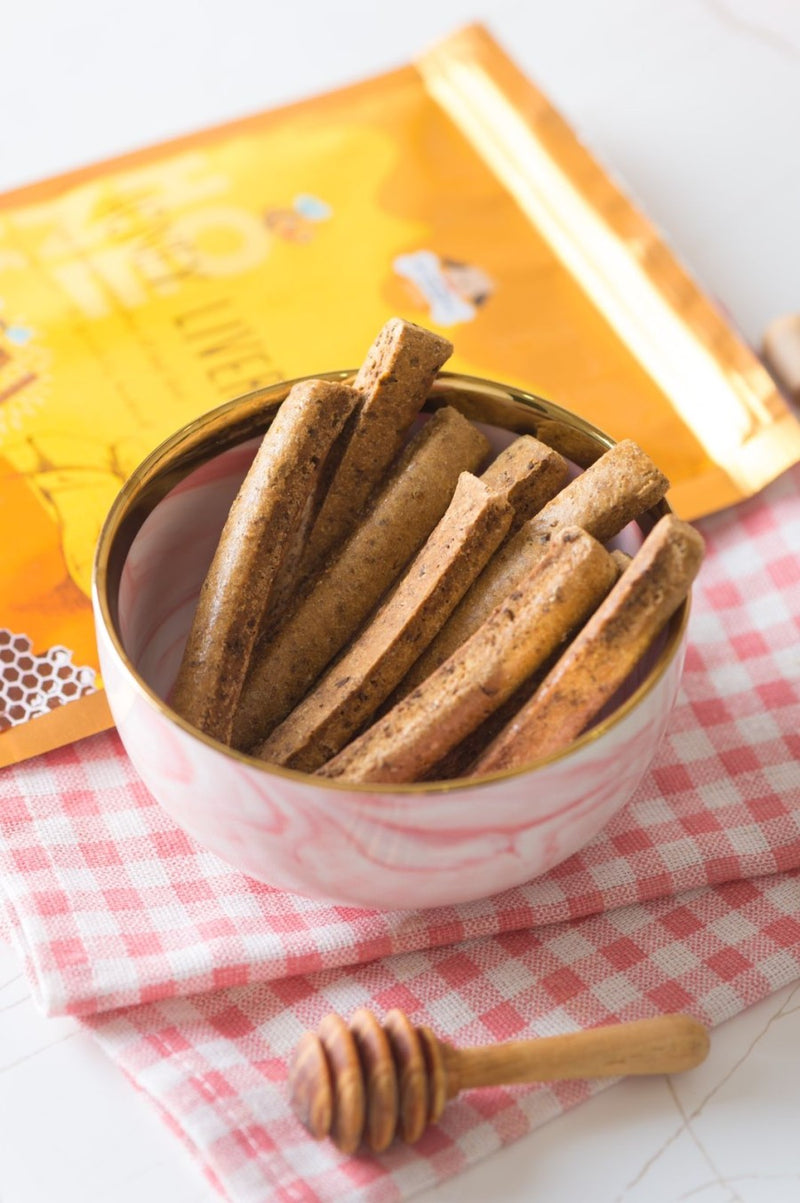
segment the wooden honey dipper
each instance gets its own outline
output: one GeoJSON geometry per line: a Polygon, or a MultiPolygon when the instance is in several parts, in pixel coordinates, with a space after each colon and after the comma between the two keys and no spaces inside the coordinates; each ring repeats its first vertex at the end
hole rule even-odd
{"type": "Polygon", "coordinates": [[[705,1059],[710,1044],[707,1030],[689,1015],[675,1014],[548,1037],[459,1050],[439,1039],[425,1026],[414,1027],[400,1010],[390,1010],[381,1025],[369,1010],[358,1009],[348,1023],[335,1013],[324,1017],[316,1032],[307,1032],[298,1044],[289,1075],[291,1106],[315,1140],[329,1136],[341,1151],[352,1154],[363,1140],[371,1151],[382,1152],[397,1135],[410,1144],[418,1140],[428,1124],[438,1121],[446,1102],[465,1089],[563,1079],[675,1073],[694,1067],[705,1059]]]}

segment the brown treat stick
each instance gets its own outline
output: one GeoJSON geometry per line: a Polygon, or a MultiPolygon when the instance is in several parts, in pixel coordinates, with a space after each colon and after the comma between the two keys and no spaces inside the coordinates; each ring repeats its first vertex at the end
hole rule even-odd
{"type": "Polygon", "coordinates": [[[302,519],[308,498],[316,493],[318,479],[326,458],[358,400],[356,392],[344,384],[308,380],[294,386],[279,409],[233,502],[200,595],[171,699],[174,709],[195,726],[226,743],[229,739],[234,712],[256,636],[297,525],[302,519]]]}
{"type": "Polygon", "coordinates": [[[796,404],[800,405],[800,314],[792,314],[776,319],[765,331],[763,342],[763,357],[767,366],[785,392],[796,404]]]}
{"type": "Polygon", "coordinates": [[[568,527],[554,536],[547,554],[490,614],[474,635],[424,682],[321,769],[320,775],[360,783],[404,783],[421,779],[442,757],[498,708],[596,606],[612,584],[616,573],[609,555],[594,539],[578,528],[568,527]]]}
{"type": "MultiPolygon", "coordinates": [[[[472,767],[477,759],[530,699],[557,660],[561,649],[559,648],[496,710],[458,745],[451,749],[445,756],[427,775],[426,780],[449,780],[471,775],[472,767]]],[[[619,550],[614,550],[610,554],[617,581],[632,561],[632,557],[619,550]]],[[[566,638],[571,638],[575,631],[569,631],[566,638]]]]}
{"type": "Polygon", "coordinates": [[[490,488],[504,492],[514,508],[514,517],[509,534],[513,534],[530,518],[540,510],[565,484],[568,474],[567,462],[555,451],[530,435],[525,435],[516,439],[496,457],[482,475],[482,479],[490,488]]]}
{"type": "Polygon", "coordinates": [[[687,594],[703,557],[703,539],[693,528],[669,514],[660,520],[612,591],[548,675],[527,705],[517,714],[480,757],[471,771],[477,775],[518,767],[563,748],[579,735],[619,688],[687,594]]]}
{"type": "Polygon", "coordinates": [[[489,443],[476,427],[451,406],[438,410],[418,431],[396,463],[364,519],[312,583],[275,635],[257,644],[234,718],[232,746],[246,750],[261,741],[294,707],[333,658],[353,636],[426,539],[447,508],[461,472],[476,470],[489,452],[489,443]]]}
{"type": "MultiPolygon", "coordinates": [[[[515,505],[530,509],[538,501],[540,505],[555,490],[566,471],[566,463],[548,448],[529,436],[516,440],[499,455],[481,479],[494,493],[515,505]]],[[[329,624],[326,632],[319,631],[319,636],[313,639],[313,650],[308,647],[309,639],[320,626],[324,616],[320,614],[318,606],[320,590],[315,590],[301,607],[313,626],[310,633],[306,628],[302,644],[292,639],[293,646],[289,648],[290,657],[283,657],[283,663],[290,674],[296,695],[290,705],[285,705],[285,693],[277,702],[286,706],[270,725],[263,727],[263,739],[274,727],[275,723],[286,716],[294,703],[299,701],[324,664],[315,669],[326,645],[330,646],[330,632],[336,630],[336,623],[329,624]]],[[[265,673],[260,692],[264,700],[259,716],[262,723],[265,709],[271,714],[276,712],[276,679],[274,671],[265,673]]],[[[367,613],[364,603],[369,594],[369,581],[358,584],[358,605],[361,618],[367,613]]],[[[455,410],[438,411],[451,414],[450,423],[455,435],[457,421],[474,430],[455,410]]],[[[408,652],[416,646],[416,655],[424,644],[420,637],[412,643],[408,637],[404,645],[408,652]]],[[[397,510],[395,520],[404,527],[409,523],[409,515],[397,510]]],[[[368,696],[363,686],[358,692],[362,708],[366,707],[368,696]]],[[[285,653],[288,641],[280,632],[276,641],[285,653]]],[[[370,715],[366,714],[348,732],[348,739],[370,715]]],[[[340,650],[351,631],[345,631],[334,651],[340,650]]],[[[436,587],[436,576],[428,575],[426,584],[432,589],[436,587]]],[[[426,627],[425,643],[429,639],[434,619],[432,617],[426,627]]],[[[385,667],[380,700],[386,697],[386,671],[385,667]]],[[[355,720],[362,712],[353,704],[351,712],[355,720]]],[[[340,676],[344,671],[339,663],[333,671],[340,676]]],[[[385,544],[388,531],[382,530],[381,544],[385,544]]],[[[321,580],[329,580],[333,572],[327,570],[321,580]]],[[[277,681],[278,688],[286,678],[285,672],[277,681]]],[[[386,570],[379,563],[376,574],[386,570]]],[[[446,455],[452,455],[452,439],[446,455]]],[[[398,474],[396,468],[391,475],[394,480],[398,474]]],[[[445,420],[434,417],[433,424],[445,420]]],[[[346,547],[358,537],[356,532],[346,547]]],[[[308,767],[297,762],[293,767],[308,767]]],[[[439,476],[443,468],[441,462],[438,467],[439,476]]],[[[323,663],[332,659],[333,651],[323,663]]],[[[255,739],[245,746],[254,746],[255,739]]],[[[447,600],[448,612],[452,604],[447,600]]],[[[401,463],[408,457],[402,455],[401,463]]],[[[297,624],[289,624],[294,630],[297,624]]],[[[359,576],[364,575],[362,566],[359,576]]],[[[234,738],[239,734],[235,728],[234,738]]]]}
{"type": "Polygon", "coordinates": [[[492,559],[430,646],[400,685],[393,701],[404,696],[429,675],[473,633],[488,614],[545,553],[554,532],[568,525],[580,526],[600,542],[605,542],[658,501],[668,489],[668,481],[636,443],[625,439],[613,447],[563,489],[517,532],[492,559]]]}
{"type": "Polygon", "coordinates": [[[453,347],[448,339],[398,318],[392,318],[384,325],[355,378],[353,386],[362,398],[346,434],[346,445],[313,528],[303,564],[304,576],[313,573],[333,549],[350,533],[362,516],[365,505],[401,448],[408,429],[424,403],[437,372],[452,353],[453,347]]]}
{"type": "Polygon", "coordinates": [[[347,651],[332,666],[296,709],[278,726],[256,752],[264,760],[312,773],[340,750],[367,721],[425,647],[505,535],[514,513],[509,502],[466,472],[461,476],[449,508],[400,582],[347,651]]]}
{"type": "Polygon", "coordinates": [[[558,656],[558,649],[528,678],[521,684],[501,706],[487,717],[459,743],[450,749],[425,775],[425,780],[432,781],[453,780],[469,776],[471,767],[485,749],[529,699],[558,656]]]}
{"type": "MultiPolygon", "coordinates": [[[[287,543],[280,570],[273,585],[268,606],[264,613],[257,635],[253,654],[261,641],[269,639],[283,623],[293,607],[300,587],[303,583],[305,555],[309,537],[325,494],[325,473],[321,472],[315,488],[309,495],[287,543]]],[[[336,454],[335,446],[328,458],[328,466],[336,454]]]]}

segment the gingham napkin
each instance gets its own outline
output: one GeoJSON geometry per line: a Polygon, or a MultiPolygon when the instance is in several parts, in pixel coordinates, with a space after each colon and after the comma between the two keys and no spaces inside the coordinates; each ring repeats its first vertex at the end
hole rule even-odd
{"type": "Polygon", "coordinates": [[[395,1146],[382,1156],[341,1157],[328,1142],[312,1142],[288,1110],[285,1087],[286,1061],[301,1034],[331,1009],[346,1015],[365,1003],[381,1011],[397,1005],[455,1043],[476,1044],[541,1035],[683,1008],[712,1026],[800,976],[800,875],[796,872],[700,890],[682,897],[629,906],[589,918],[385,959],[348,970],[327,971],[185,999],[167,1000],[88,1021],[101,1045],[156,1104],[164,1117],[194,1150],[211,1179],[233,1203],[382,1203],[404,1198],[459,1171],[597,1092],[604,1083],[579,1081],[465,1093],[446,1107],[441,1119],[413,1148],[395,1146]]]}
{"type": "Polygon", "coordinates": [[[695,593],[683,693],[653,768],[631,802],[591,845],[543,878],[494,898],[452,908],[387,913],[327,905],[265,887],[237,873],[176,829],[140,784],[113,733],[99,736],[7,770],[0,778],[0,886],[7,922],[25,960],[38,1003],[46,1012],[80,1014],[299,974],[580,917],[716,883],[790,870],[800,861],[800,466],[770,487],[764,496],[702,523],[709,550],[695,593]]]}
{"type": "Polygon", "coordinates": [[[380,913],[325,905],[269,889],[237,874],[175,829],[138,783],[114,735],[98,737],[7,771],[0,781],[0,879],[7,926],[22,953],[38,1000],[47,1011],[82,1014],[113,1057],[173,1121],[233,1200],[396,1199],[457,1169],[586,1095],[586,1084],[475,1094],[455,1104],[416,1150],[394,1150],[382,1158],[341,1160],[327,1147],[309,1143],[288,1113],[282,1088],[286,1054],[304,1028],[333,1006],[345,1012],[364,1002],[381,1011],[395,1004],[455,1041],[495,1040],[680,1008],[715,1023],[800,975],[800,467],[748,503],[702,523],[709,554],[697,584],[683,694],[655,764],[630,804],[588,848],[546,876],[494,899],[436,911],[380,913]]]}

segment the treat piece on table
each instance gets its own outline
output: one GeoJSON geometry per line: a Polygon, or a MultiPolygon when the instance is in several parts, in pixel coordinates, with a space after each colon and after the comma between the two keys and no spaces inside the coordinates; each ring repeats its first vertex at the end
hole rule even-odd
{"type": "Polygon", "coordinates": [[[315,1139],[329,1137],[341,1151],[353,1154],[362,1142],[373,1152],[382,1152],[397,1137],[408,1143],[416,1143],[428,1125],[438,1121],[446,1103],[465,1089],[580,1078],[593,1078],[685,1072],[703,1062],[709,1050],[708,1030],[688,1014],[670,1014],[549,1037],[460,1049],[440,1040],[428,1027],[416,1026],[399,1010],[388,1011],[381,1025],[369,1009],[356,1010],[348,1024],[337,1014],[326,1015],[315,1032],[307,1032],[298,1044],[289,1073],[290,1101],[295,1114],[315,1139]]]}
{"type": "Polygon", "coordinates": [[[777,319],[769,325],[764,335],[762,353],[765,363],[781,387],[796,405],[800,405],[800,314],[790,314],[777,319]]]}

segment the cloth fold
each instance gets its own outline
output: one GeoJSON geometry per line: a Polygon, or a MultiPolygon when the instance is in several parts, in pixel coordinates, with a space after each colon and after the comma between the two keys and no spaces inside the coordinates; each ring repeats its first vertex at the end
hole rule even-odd
{"type": "Polygon", "coordinates": [[[683,691],[657,758],[634,798],[588,847],[536,881],[492,899],[424,912],[384,912],[338,907],[284,893],[243,877],[176,829],[138,782],[115,735],[101,735],[7,771],[0,779],[0,920],[20,950],[32,988],[45,1012],[78,1014],[106,1050],[195,1151],[211,1180],[235,1203],[322,1203],[345,1199],[368,1203],[398,1200],[455,1172],[599,1090],[599,1083],[575,1082],[465,1094],[413,1149],[397,1147],[380,1157],[341,1158],[328,1143],[313,1144],[289,1112],[285,1091],[286,1061],[300,1034],[332,1008],[346,1015],[361,1004],[382,1012],[396,1005],[453,1043],[481,1043],[562,1031],[673,1010],[688,1010],[711,1025],[720,1022],[800,975],[800,472],[797,467],[756,499],[701,523],[709,554],[696,587],[683,691]]]}
{"type": "Polygon", "coordinates": [[[635,798],[591,845],[540,879],[490,899],[429,911],[371,911],[334,906],[278,891],[240,875],[175,828],[136,779],[114,735],[102,735],[46,757],[25,773],[26,796],[5,797],[0,808],[2,887],[9,926],[22,955],[38,1005],[48,1013],[83,1014],[373,960],[380,957],[581,917],[707,885],[775,873],[800,866],[800,791],[789,788],[797,766],[773,762],[773,739],[731,753],[742,770],[733,777],[719,777],[720,754],[697,756],[709,737],[695,724],[691,702],[682,703],[655,766],[635,798]],[[683,763],[674,760],[676,746],[683,751],[683,763]],[[67,776],[72,780],[69,789],[58,784],[67,776]]]}
{"type": "Polygon", "coordinates": [[[591,1096],[609,1083],[577,1081],[467,1092],[448,1104],[439,1122],[414,1146],[395,1145],[383,1156],[342,1157],[327,1141],[315,1145],[291,1114],[285,1092],[286,1063],[301,1034],[331,1009],[347,1015],[363,1004],[383,1011],[395,1005],[455,1044],[478,1044],[550,1034],[669,1011],[689,1010],[710,1026],[719,1023],[800,976],[800,875],[798,871],[753,881],[738,881],[571,922],[387,958],[346,970],[335,970],[184,999],[166,1000],[87,1021],[102,1047],[147,1094],[192,1147],[211,1180],[235,1203],[382,1203],[403,1199],[456,1173],[591,1096]]]}
{"type": "Polygon", "coordinates": [[[763,496],[702,523],[709,550],[695,593],[682,695],[656,760],[632,801],[590,845],[547,875],[492,899],[436,910],[383,912],[332,906],[270,888],[245,877],[197,846],[164,815],[136,777],[114,733],[100,735],[5,771],[0,780],[0,887],[7,925],[22,954],[38,1004],[48,1013],[88,1014],[165,998],[277,979],[586,916],[704,886],[792,870],[800,862],[800,478],[799,467],[771,486],[763,496]]]}

